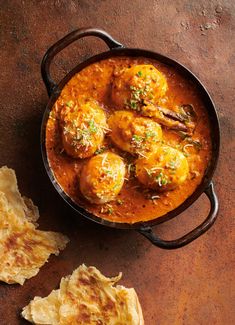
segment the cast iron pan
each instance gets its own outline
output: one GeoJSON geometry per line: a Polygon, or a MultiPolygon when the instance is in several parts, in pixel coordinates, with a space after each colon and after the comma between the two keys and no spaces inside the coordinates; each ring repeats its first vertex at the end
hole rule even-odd
{"type": "Polygon", "coordinates": [[[174,249],[179,248],[188,244],[203,234],[212,226],[216,219],[218,211],[218,200],[213,188],[212,177],[215,170],[219,154],[220,136],[219,123],[218,118],[214,104],[209,94],[206,89],[195,75],[188,69],[181,64],[169,58],[158,53],[142,49],[125,48],[124,46],[115,40],[108,34],[105,31],[93,28],[82,28],[74,31],[64,37],[48,49],[42,61],[41,70],[43,80],[50,98],[43,117],[41,131],[41,147],[44,164],[49,177],[52,183],[60,195],[78,214],[98,223],[106,226],[124,229],[134,229],[150,240],[152,244],[165,249],[174,249]],[[49,165],[46,152],[45,139],[47,121],[51,110],[65,84],[77,73],[90,64],[115,56],[144,57],[154,59],[175,68],[189,80],[190,80],[198,87],[199,91],[209,115],[211,128],[212,150],[212,159],[206,171],[201,183],[190,197],[185,200],[180,206],[163,216],[147,222],[140,222],[132,224],[111,222],[93,215],[77,205],[71,199],[63,190],[57,182],[49,165]],[[65,77],[58,85],[52,79],[50,73],[50,66],[54,57],[62,50],[75,41],[85,36],[94,36],[103,40],[108,46],[110,50],[94,56],[80,63],[70,72],[65,77]],[[162,239],[154,234],[152,227],[175,217],[188,208],[202,193],[206,194],[210,202],[211,207],[209,213],[204,221],[197,227],[182,237],[174,240],[168,241],[162,239]]]}

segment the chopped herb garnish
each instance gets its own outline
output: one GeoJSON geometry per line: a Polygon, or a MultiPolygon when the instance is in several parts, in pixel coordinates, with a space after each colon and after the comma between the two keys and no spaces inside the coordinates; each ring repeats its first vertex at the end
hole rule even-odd
{"type": "Polygon", "coordinates": [[[95,155],[97,155],[102,153],[107,149],[104,147],[102,147],[100,148],[95,151],[95,155]]]}
{"type": "Polygon", "coordinates": [[[113,212],[113,208],[112,207],[107,205],[108,206],[105,206],[101,207],[100,213],[108,214],[112,214],[113,212]]]}
{"type": "Polygon", "coordinates": [[[123,203],[124,202],[120,199],[118,199],[117,202],[118,205],[122,205],[123,203]]]}
{"type": "Polygon", "coordinates": [[[112,175],[112,169],[111,169],[108,167],[102,167],[102,171],[106,174],[108,175],[112,175]]]}
{"type": "MultiPolygon", "coordinates": [[[[152,100],[154,97],[154,95],[151,88],[151,79],[146,80],[146,78],[144,78],[145,80],[145,86],[142,88],[137,87],[132,85],[130,85],[131,95],[130,100],[129,100],[124,104],[127,106],[132,109],[140,111],[141,107],[143,106],[145,97],[148,96],[148,100],[152,100]]],[[[143,72],[142,71],[138,71],[137,74],[138,77],[142,77],[143,76],[143,72]]]]}
{"type": "Polygon", "coordinates": [[[97,127],[94,121],[95,120],[90,120],[92,121],[89,121],[88,125],[89,123],[89,131],[92,133],[96,133],[97,131],[97,127]]]}
{"type": "Polygon", "coordinates": [[[156,181],[157,181],[159,186],[161,187],[162,185],[166,185],[170,183],[167,176],[165,175],[161,172],[156,176],[156,181]]]}
{"type": "Polygon", "coordinates": [[[65,125],[63,130],[64,134],[69,134],[71,135],[73,140],[72,143],[73,146],[76,147],[79,145],[77,144],[87,147],[91,146],[91,142],[93,134],[100,132],[100,127],[99,129],[94,121],[95,120],[86,121],[87,125],[84,125],[83,128],[78,127],[78,122],[77,120],[73,120],[70,124],[65,125]]]}
{"type": "Polygon", "coordinates": [[[140,136],[135,134],[132,136],[131,143],[132,143],[134,147],[139,148],[140,148],[144,145],[144,141],[146,139],[142,136],[140,136]]]}
{"type": "Polygon", "coordinates": [[[70,107],[70,109],[73,105],[73,101],[71,100],[67,102],[66,101],[66,106],[70,107]]]}
{"type": "Polygon", "coordinates": [[[153,138],[155,138],[157,134],[156,133],[156,132],[149,130],[150,131],[146,131],[145,134],[146,139],[153,138]]]}
{"type": "Polygon", "coordinates": [[[111,207],[109,207],[107,211],[108,214],[112,214],[113,212],[113,208],[111,207]]]}
{"type": "Polygon", "coordinates": [[[131,92],[131,96],[130,100],[126,102],[126,106],[127,106],[132,109],[136,110],[140,110],[140,106],[142,105],[143,99],[142,100],[141,95],[146,95],[145,89],[139,88],[136,87],[131,85],[130,88],[131,92]]]}
{"type": "Polygon", "coordinates": [[[133,140],[134,141],[139,142],[143,140],[143,138],[144,137],[140,136],[134,134],[132,138],[133,140]]]}
{"type": "Polygon", "coordinates": [[[168,182],[166,179],[162,179],[162,185],[166,185],[168,182]]]}
{"type": "Polygon", "coordinates": [[[130,100],[130,107],[135,110],[137,109],[137,102],[133,100],[130,100]]]}

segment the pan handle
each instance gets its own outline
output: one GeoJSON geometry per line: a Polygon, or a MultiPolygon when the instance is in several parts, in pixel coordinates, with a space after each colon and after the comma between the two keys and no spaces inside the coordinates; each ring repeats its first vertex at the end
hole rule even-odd
{"type": "Polygon", "coordinates": [[[218,211],[218,199],[216,194],[214,191],[214,187],[212,181],[208,186],[204,192],[206,194],[210,201],[211,206],[210,211],[207,217],[200,225],[190,232],[182,237],[175,240],[167,241],[160,238],[153,233],[152,227],[143,227],[137,231],[141,232],[140,233],[150,240],[151,243],[158,247],[165,249],[176,249],[184,246],[188,244],[193,241],[204,233],[212,226],[216,219],[218,211]]]}
{"type": "Polygon", "coordinates": [[[110,49],[120,48],[124,47],[123,45],[112,38],[109,34],[102,30],[94,28],[82,28],[73,31],[58,41],[48,49],[43,58],[41,65],[41,71],[42,77],[46,87],[49,97],[50,97],[53,91],[57,86],[57,85],[53,80],[50,74],[50,66],[52,61],[56,54],[62,50],[75,41],[83,37],[90,36],[95,36],[102,39],[106,43],[110,49]]]}

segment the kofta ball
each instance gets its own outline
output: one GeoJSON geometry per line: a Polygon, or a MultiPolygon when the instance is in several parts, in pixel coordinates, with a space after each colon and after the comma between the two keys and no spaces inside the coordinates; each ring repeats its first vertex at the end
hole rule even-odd
{"type": "Polygon", "coordinates": [[[80,177],[80,189],[83,195],[86,199],[92,203],[99,204],[105,203],[114,200],[121,190],[124,183],[125,173],[125,165],[121,157],[111,152],[105,152],[105,153],[97,155],[93,157],[83,166],[80,177]]]}
{"type": "Polygon", "coordinates": [[[162,130],[160,125],[156,122],[148,118],[136,116],[133,112],[127,111],[117,111],[111,115],[108,121],[109,128],[111,129],[110,137],[114,144],[124,151],[134,154],[144,155],[149,152],[153,151],[156,146],[162,139],[162,130]]]}
{"type": "Polygon", "coordinates": [[[115,77],[112,86],[112,90],[111,95],[113,103],[120,109],[126,108],[135,110],[139,111],[141,107],[145,102],[145,101],[155,103],[162,97],[164,96],[168,88],[166,79],[163,73],[161,72],[152,65],[137,65],[129,68],[124,69],[120,74],[115,77]]]}
{"type": "Polygon", "coordinates": [[[189,169],[188,162],[186,158],[182,152],[176,149],[169,146],[159,146],[156,151],[151,154],[146,158],[141,158],[136,161],[136,176],[140,182],[148,188],[159,190],[170,190],[175,188],[182,184],[187,178],[189,173],[189,169]]]}
{"type": "Polygon", "coordinates": [[[66,153],[70,156],[74,158],[86,158],[92,156],[102,145],[107,127],[106,118],[104,110],[100,107],[98,103],[94,101],[89,101],[82,104],[70,104],[70,106],[66,105],[62,108],[60,116],[60,121],[62,133],[62,142],[66,153]]]}

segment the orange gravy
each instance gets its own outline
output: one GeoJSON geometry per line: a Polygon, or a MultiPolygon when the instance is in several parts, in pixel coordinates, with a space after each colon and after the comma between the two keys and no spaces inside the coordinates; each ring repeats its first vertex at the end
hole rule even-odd
{"type": "MultiPolygon", "coordinates": [[[[47,123],[46,134],[46,147],[48,160],[51,168],[57,181],[68,196],[77,204],[93,214],[109,221],[131,223],[151,220],[161,216],[174,209],[184,202],[195,190],[200,183],[211,158],[211,149],[210,126],[208,116],[202,100],[195,85],[186,79],[175,69],[160,63],[154,60],[143,58],[114,57],[90,65],[72,77],[63,89],[52,110],[47,123]],[[189,164],[190,172],[188,179],[181,185],[174,190],[162,193],[156,193],[150,197],[148,191],[144,189],[135,177],[131,176],[126,180],[123,187],[116,200],[102,205],[97,205],[89,203],[81,194],[79,190],[79,174],[84,163],[86,163],[87,159],[75,159],[68,156],[63,150],[60,137],[59,118],[59,114],[60,110],[65,103],[73,99],[92,98],[98,101],[105,111],[108,117],[115,109],[110,99],[110,92],[114,69],[121,69],[138,64],[152,64],[159,70],[164,73],[168,83],[167,98],[176,105],[189,104],[193,105],[198,117],[196,127],[192,138],[201,142],[201,149],[190,146],[185,146],[186,142],[174,131],[162,127],[164,143],[176,148],[184,151],[189,164]]],[[[107,134],[104,145],[124,158],[127,164],[136,160],[130,154],[122,152],[112,144],[107,134]]]]}

